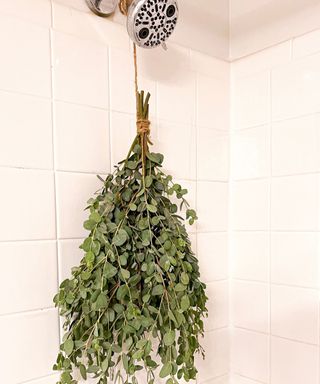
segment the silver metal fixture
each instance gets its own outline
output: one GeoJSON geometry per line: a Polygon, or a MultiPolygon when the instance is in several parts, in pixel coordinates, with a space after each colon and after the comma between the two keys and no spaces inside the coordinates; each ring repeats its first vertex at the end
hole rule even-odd
{"type": "MultiPolygon", "coordinates": [[[[178,18],[179,12],[177,0],[133,0],[128,8],[127,23],[127,29],[130,37],[139,47],[148,48],[148,49],[158,47],[160,44],[166,50],[166,41],[172,34],[176,26],[178,18]]],[[[95,14],[104,17],[111,15],[115,10],[120,0],[86,0],[89,7],[95,14]]]]}
{"type": "Polygon", "coordinates": [[[111,15],[115,11],[118,4],[118,0],[86,0],[88,6],[91,10],[93,12],[99,16],[106,17],[111,15]]]}
{"type": "Polygon", "coordinates": [[[127,24],[127,28],[130,38],[139,46],[145,48],[154,48],[161,45],[166,49],[165,42],[171,35],[176,26],[178,18],[178,5],[176,0],[133,0],[128,10],[127,24]]]}

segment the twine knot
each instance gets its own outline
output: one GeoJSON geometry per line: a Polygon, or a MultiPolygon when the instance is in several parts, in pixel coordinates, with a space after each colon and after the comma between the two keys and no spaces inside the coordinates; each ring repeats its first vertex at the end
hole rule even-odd
{"type": "Polygon", "coordinates": [[[150,121],[146,119],[138,119],[136,124],[137,126],[137,132],[139,135],[144,134],[150,135],[150,121]]]}

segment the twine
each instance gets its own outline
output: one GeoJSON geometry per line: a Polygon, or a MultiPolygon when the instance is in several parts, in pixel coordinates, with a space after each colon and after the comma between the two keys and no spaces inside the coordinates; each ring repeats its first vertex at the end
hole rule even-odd
{"type": "Polygon", "coordinates": [[[137,133],[140,135],[146,134],[148,137],[150,133],[150,121],[146,119],[138,119],[136,123],[137,129],[137,133]]]}
{"type": "Polygon", "coordinates": [[[128,12],[128,9],[132,1],[133,0],[120,0],[119,3],[119,8],[122,14],[126,16],[128,12]]]}

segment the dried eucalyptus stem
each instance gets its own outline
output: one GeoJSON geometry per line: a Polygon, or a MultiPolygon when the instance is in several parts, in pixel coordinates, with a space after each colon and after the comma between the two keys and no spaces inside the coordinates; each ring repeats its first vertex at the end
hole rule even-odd
{"type": "Polygon", "coordinates": [[[81,246],[84,256],[79,266],[72,269],[72,277],[62,282],[54,301],[65,321],[64,326],[65,333],[54,369],[62,372],[59,384],[78,384],[77,370],[83,379],[93,376],[98,384],[116,383],[137,384],[139,371],[145,371],[145,376],[139,383],[153,384],[156,377],[166,378],[166,384],[178,384],[181,378],[187,381],[196,378],[197,370],[194,364],[194,357],[197,352],[205,354],[198,341],[204,330],[203,317],[207,316],[205,286],[200,280],[198,262],[193,252],[183,219],[177,212],[178,208],[185,210],[187,220],[192,225],[197,218],[195,211],[190,208],[184,197],[188,191],[172,181],[172,177],[162,172],[163,154],[149,152],[149,93],[145,99],[143,92],[137,94],[137,135],[125,160],[119,163],[114,172],[104,180],[102,189],[88,203],[89,218],[83,225],[90,233],[81,246]]]}

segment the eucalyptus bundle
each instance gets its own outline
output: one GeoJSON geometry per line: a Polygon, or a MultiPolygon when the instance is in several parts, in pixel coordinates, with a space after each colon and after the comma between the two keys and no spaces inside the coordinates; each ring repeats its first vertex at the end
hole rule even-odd
{"type": "Polygon", "coordinates": [[[107,176],[100,191],[88,201],[89,216],[83,225],[90,233],[81,246],[84,256],[79,266],[72,269],[72,278],[63,281],[54,301],[65,321],[64,326],[65,333],[54,369],[61,371],[59,384],[76,384],[80,374],[85,381],[88,377],[95,378],[98,384],[116,383],[129,384],[145,383],[153,384],[157,377],[165,378],[167,384],[177,384],[181,378],[187,381],[196,378],[195,353],[205,354],[198,340],[204,331],[203,317],[207,316],[205,286],[199,279],[199,268],[184,224],[185,220],[178,213],[179,208],[186,212],[186,220],[192,225],[197,218],[195,211],[190,209],[185,197],[188,191],[172,181],[172,177],[162,172],[163,154],[149,152],[149,93],[145,99],[143,91],[137,94],[137,122],[138,132],[126,159],[118,164],[113,174],[107,176]],[[139,381],[139,371],[144,371],[144,379],[139,381]]]}

